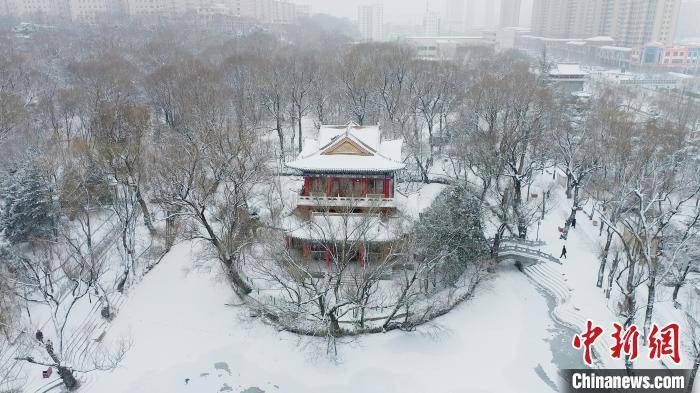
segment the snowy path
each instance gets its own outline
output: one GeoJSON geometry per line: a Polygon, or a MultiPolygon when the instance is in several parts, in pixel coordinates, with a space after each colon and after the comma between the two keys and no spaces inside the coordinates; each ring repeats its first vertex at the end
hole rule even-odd
{"type": "MultiPolygon", "coordinates": [[[[599,264],[599,253],[605,238],[599,235],[599,228],[582,212],[577,213],[577,226],[569,232],[567,241],[560,239],[558,227],[563,225],[570,211],[572,201],[565,198],[563,186],[552,191],[552,198],[548,203],[556,205],[554,209],[548,213],[541,225],[540,238],[547,243],[541,250],[559,256],[563,245],[567,247],[568,257],[562,260],[562,265],[548,264],[525,273],[542,283],[548,292],[552,293],[558,298],[559,305],[554,312],[555,317],[566,325],[571,325],[573,334],[583,332],[587,318],[604,328],[604,333],[596,342],[597,367],[624,368],[622,360],[610,358],[610,348],[613,344],[613,340],[610,336],[613,322],[620,322],[616,315],[616,305],[613,300],[606,299],[603,289],[595,286],[599,264]]],[[[678,315],[669,300],[663,300],[662,287],[655,307],[654,322],[664,324],[679,320],[678,315]]],[[[662,362],[649,360],[646,356],[639,356],[635,362],[637,368],[664,368],[662,362]]]]}
{"type": "Polygon", "coordinates": [[[545,299],[513,265],[507,264],[500,267],[498,274],[480,288],[476,297],[429,326],[422,327],[413,333],[395,332],[364,337],[342,346],[340,363],[332,363],[323,356],[323,341],[277,332],[271,327],[249,318],[242,309],[227,305],[236,302],[225,282],[216,276],[217,269],[208,265],[192,270],[194,255],[188,244],[180,244],[155,268],[133,292],[109,331],[107,340],[129,335],[134,345],[120,368],[109,374],[95,374],[83,391],[99,393],[134,392],[212,392],[225,391],[240,392],[253,386],[267,392],[427,392],[544,392],[553,390],[538,374],[544,372],[550,378],[556,378],[549,342],[554,324],[549,317],[545,299]]]}
{"type": "MultiPolygon", "coordinates": [[[[587,319],[578,307],[573,304],[571,292],[574,290],[569,286],[560,266],[554,265],[547,263],[542,263],[522,268],[523,272],[527,276],[537,285],[552,295],[555,301],[555,305],[550,314],[554,320],[568,329],[572,337],[579,332],[586,324],[587,319]]],[[[609,336],[602,336],[594,343],[594,353],[600,367],[604,367],[605,363],[609,361],[606,355],[609,348],[613,345],[609,336]]]]}

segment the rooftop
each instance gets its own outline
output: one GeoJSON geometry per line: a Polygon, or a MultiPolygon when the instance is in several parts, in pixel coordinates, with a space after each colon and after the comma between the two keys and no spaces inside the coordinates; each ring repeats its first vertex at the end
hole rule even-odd
{"type": "Polygon", "coordinates": [[[563,75],[586,75],[589,73],[580,68],[580,64],[576,63],[558,63],[550,70],[549,74],[558,76],[563,75]]]}
{"type": "Polygon", "coordinates": [[[305,171],[340,172],[391,172],[401,169],[405,166],[401,161],[402,140],[382,140],[379,126],[360,126],[354,123],[350,123],[346,125],[321,125],[316,139],[305,139],[304,148],[295,161],[285,164],[290,168],[305,171]]]}

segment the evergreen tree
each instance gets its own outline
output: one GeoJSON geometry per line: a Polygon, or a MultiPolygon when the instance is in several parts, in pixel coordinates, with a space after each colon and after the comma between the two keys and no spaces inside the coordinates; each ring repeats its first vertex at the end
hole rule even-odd
{"type": "Polygon", "coordinates": [[[0,229],[8,241],[13,244],[53,237],[57,217],[51,184],[44,176],[33,160],[29,158],[19,164],[17,168],[9,174],[0,186],[0,199],[2,203],[2,210],[0,214],[0,229]]]}
{"type": "Polygon", "coordinates": [[[464,187],[454,186],[446,189],[437,197],[432,206],[422,214],[415,228],[418,245],[418,257],[429,258],[439,257],[441,261],[439,265],[439,272],[444,283],[449,285],[455,282],[459,277],[469,266],[482,260],[488,256],[489,248],[483,232],[481,213],[478,200],[471,195],[464,187]]]}

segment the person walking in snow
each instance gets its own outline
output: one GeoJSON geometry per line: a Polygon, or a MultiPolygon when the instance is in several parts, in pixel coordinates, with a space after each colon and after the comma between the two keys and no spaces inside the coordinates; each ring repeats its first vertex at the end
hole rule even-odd
{"type": "Polygon", "coordinates": [[[565,244],[562,248],[562,250],[561,254],[559,258],[565,258],[566,260],[567,256],[567,250],[565,246],[565,244]]]}
{"type": "Polygon", "coordinates": [[[571,225],[572,228],[576,228],[576,218],[574,218],[576,217],[572,218],[571,225]]]}

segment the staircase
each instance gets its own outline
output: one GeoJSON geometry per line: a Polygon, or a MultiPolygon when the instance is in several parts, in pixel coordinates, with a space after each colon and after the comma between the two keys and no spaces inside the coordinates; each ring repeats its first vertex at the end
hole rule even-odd
{"type": "MultiPolygon", "coordinates": [[[[555,304],[554,308],[550,310],[550,314],[553,320],[559,324],[571,330],[573,334],[579,334],[586,324],[587,319],[582,315],[580,310],[572,304],[571,297],[572,289],[567,285],[564,273],[562,273],[560,266],[542,263],[537,263],[522,267],[519,269],[537,286],[548,293],[554,298],[555,304]]],[[[608,358],[600,355],[608,352],[613,345],[610,338],[606,335],[600,335],[593,345],[594,362],[600,367],[604,367],[603,360],[608,358]]]]}

